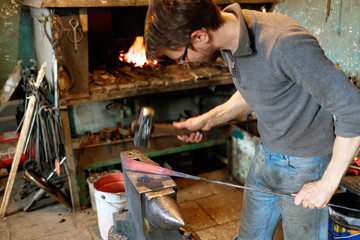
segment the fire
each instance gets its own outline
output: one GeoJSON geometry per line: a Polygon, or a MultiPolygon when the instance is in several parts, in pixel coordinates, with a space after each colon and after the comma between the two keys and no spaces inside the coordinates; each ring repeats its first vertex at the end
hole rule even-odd
{"type": "MultiPolygon", "coordinates": [[[[125,62],[129,62],[127,63],[132,64],[136,67],[142,67],[149,64],[149,62],[146,58],[145,49],[145,47],[143,43],[143,38],[142,36],[138,36],[133,43],[128,52],[124,54],[123,51],[120,51],[119,60],[125,62]]],[[[156,65],[157,62],[152,63],[156,65]]]]}

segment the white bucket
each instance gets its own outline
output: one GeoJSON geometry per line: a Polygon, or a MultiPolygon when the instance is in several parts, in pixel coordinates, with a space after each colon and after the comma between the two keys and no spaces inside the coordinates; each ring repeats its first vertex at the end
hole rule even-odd
{"type": "Polygon", "coordinates": [[[97,179],[97,178],[91,175],[87,178],[87,180],[89,191],[90,196],[91,206],[94,212],[97,212],[95,199],[94,192],[94,183],[97,179]]]}
{"type": "Polygon", "coordinates": [[[87,180],[89,191],[90,196],[91,206],[94,212],[97,212],[96,207],[96,203],[94,193],[94,183],[100,178],[109,174],[116,173],[121,173],[121,171],[116,169],[113,169],[108,172],[106,171],[99,173],[97,172],[92,174],[88,176],[87,180]]]}
{"type": "Polygon", "coordinates": [[[108,238],[108,233],[110,228],[113,224],[113,213],[127,208],[127,202],[126,198],[125,189],[124,178],[122,173],[117,173],[113,174],[110,174],[100,178],[94,183],[94,193],[97,211],[98,220],[98,224],[100,233],[102,239],[107,240],[108,238]]]}

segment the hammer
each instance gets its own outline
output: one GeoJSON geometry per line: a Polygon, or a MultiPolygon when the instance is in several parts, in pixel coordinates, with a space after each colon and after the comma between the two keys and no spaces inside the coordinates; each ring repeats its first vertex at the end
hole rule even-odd
{"type": "Polygon", "coordinates": [[[184,129],[179,129],[175,128],[172,124],[166,123],[153,123],[154,114],[154,110],[150,107],[144,106],[141,110],[138,121],[137,119],[132,122],[131,128],[135,135],[134,138],[134,145],[137,147],[145,147],[149,138],[151,133],[159,135],[168,136],[187,135],[191,133],[191,131],[184,129]]]}

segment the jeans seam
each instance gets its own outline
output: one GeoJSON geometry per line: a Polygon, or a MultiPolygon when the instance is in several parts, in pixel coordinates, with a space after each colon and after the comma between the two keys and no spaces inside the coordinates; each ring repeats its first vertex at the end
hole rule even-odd
{"type": "Polygon", "coordinates": [[[320,217],[321,215],[319,210],[315,210],[317,211],[316,216],[317,219],[316,224],[317,225],[315,229],[316,229],[317,232],[316,233],[317,236],[320,236],[320,230],[319,232],[320,226],[320,217]]]}
{"type": "Polygon", "coordinates": [[[277,197],[273,197],[275,198],[275,201],[273,201],[272,210],[270,215],[269,213],[269,217],[267,222],[266,231],[264,236],[264,240],[269,239],[268,237],[269,231],[269,226],[275,211],[275,206],[277,205],[278,199],[277,197]]]}

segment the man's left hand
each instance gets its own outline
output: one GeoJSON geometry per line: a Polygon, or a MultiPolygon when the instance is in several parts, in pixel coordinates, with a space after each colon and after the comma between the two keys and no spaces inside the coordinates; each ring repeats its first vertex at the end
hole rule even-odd
{"type": "Polygon", "coordinates": [[[332,186],[321,179],[321,180],[305,184],[299,192],[295,194],[290,194],[295,197],[295,204],[298,205],[302,204],[305,207],[307,207],[311,209],[318,208],[318,209],[323,208],[327,205],[337,188],[332,186]]]}

